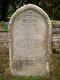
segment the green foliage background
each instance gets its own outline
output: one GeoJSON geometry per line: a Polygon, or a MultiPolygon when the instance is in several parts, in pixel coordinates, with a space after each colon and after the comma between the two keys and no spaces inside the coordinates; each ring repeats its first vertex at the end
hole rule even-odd
{"type": "Polygon", "coordinates": [[[48,14],[51,19],[56,20],[60,20],[60,0],[0,0],[0,21],[9,21],[9,20],[11,16],[17,9],[26,4],[32,4],[36,5],[40,7],[48,14]]]}

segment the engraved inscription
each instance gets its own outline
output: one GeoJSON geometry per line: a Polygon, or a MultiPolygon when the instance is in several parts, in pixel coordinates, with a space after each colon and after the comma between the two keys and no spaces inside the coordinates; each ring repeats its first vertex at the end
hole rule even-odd
{"type": "Polygon", "coordinates": [[[46,44],[49,44],[48,39],[48,35],[50,35],[50,33],[48,33],[49,29],[48,23],[46,22],[48,22],[47,19],[45,21],[46,16],[43,16],[47,14],[42,15],[42,13],[44,13],[43,10],[41,14],[37,9],[39,8],[36,8],[36,11],[34,6],[34,10],[32,6],[30,7],[28,8],[30,9],[22,10],[20,13],[18,9],[17,11],[18,16],[17,14],[16,16],[16,12],[14,15],[12,21],[9,22],[13,22],[11,32],[12,37],[11,37],[10,54],[11,52],[10,57],[11,55],[10,59],[11,65],[10,63],[11,67],[11,71],[15,74],[20,75],[42,75],[42,74],[46,75],[47,71],[48,63],[47,59],[48,60],[47,56],[48,50],[47,48],[50,47],[46,44]]]}
{"type": "MultiPolygon", "coordinates": [[[[18,61],[21,61],[22,63],[21,65],[20,62],[19,62],[18,66],[20,63],[21,66],[20,67],[22,66],[23,68],[23,64],[26,66],[30,65],[28,64],[31,63],[31,61],[33,65],[34,61],[36,61],[40,60],[40,62],[43,62],[43,58],[45,63],[47,59],[45,56],[46,56],[46,29],[42,29],[46,26],[46,23],[45,23],[43,18],[41,17],[39,18],[38,16],[40,15],[33,11],[32,12],[28,11],[27,12],[26,16],[24,13],[24,17],[21,17],[21,19],[17,21],[14,22],[13,37],[13,42],[14,40],[13,44],[14,54],[14,58],[13,59],[18,61]],[[40,18],[42,18],[44,23],[43,24],[40,18]],[[26,62],[23,61],[25,60],[26,62]],[[28,63],[26,64],[24,63],[28,63]]],[[[21,69],[23,69],[22,67],[21,69]]]]}

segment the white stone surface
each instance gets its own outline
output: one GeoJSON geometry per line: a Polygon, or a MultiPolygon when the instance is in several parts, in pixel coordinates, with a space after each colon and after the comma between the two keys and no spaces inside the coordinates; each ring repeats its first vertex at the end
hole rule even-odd
{"type": "Polygon", "coordinates": [[[30,4],[26,5],[17,10],[13,15],[10,20],[9,24],[9,28],[10,36],[11,40],[9,48],[10,54],[10,68],[12,73],[16,75],[26,75],[24,76],[33,75],[37,75],[44,76],[48,75],[49,71],[49,64],[48,66],[49,57],[51,53],[51,46],[50,42],[51,38],[51,25],[50,20],[46,13],[40,8],[34,5],[30,4]]]}

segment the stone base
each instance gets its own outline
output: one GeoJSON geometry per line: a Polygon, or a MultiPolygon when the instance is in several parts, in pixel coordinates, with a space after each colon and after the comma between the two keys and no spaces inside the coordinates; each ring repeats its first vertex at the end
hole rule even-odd
{"type": "Polygon", "coordinates": [[[48,62],[44,63],[39,63],[29,66],[22,66],[21,68],[21,64],[19,67],[18,65],[13,67],[12,65],[11,68],[11,72],[13,75],[26,76],[49,76],[49,67],[48,62]],[[16,68],[17,66],[17,70],[16,68]]]}

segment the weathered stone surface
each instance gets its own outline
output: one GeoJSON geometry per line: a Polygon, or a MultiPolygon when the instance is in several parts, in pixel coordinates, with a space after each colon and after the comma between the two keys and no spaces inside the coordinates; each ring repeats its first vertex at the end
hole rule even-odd
{"type": "MultiPolygon", "coordinates": [[[[60,52],[60,32],[57,33],[56,31],[57,31],[56,29],[58,28],[59,31],[60,31],[60,24],[55,24],[56,23],[52,24],[52,40],[51,40],[52,46],[53,48],[52,48],[52,51],[53,49],[58,52],[57,53],[60,52]],[[56,28],[56,27],[58,27],[56,28]]],[[[8,32],[4,32],[4,31],[0,32],[0,53],[1,51],[5,51],[3,49],[7,49],[9,45],[8,44],[10,43],[10,40],[9,40],[9,35],[8,35],[8,32]]]]}
{"type": "Polygon", "coordinates": [[[31,75],[37,75],[44,76],[48,75],[49,71],[49,57],[51,53],[51,23],[49,18],[45,12],[40,8],[34,5],[30,4],[28,5],[26,5],[16,11],[11,18],[9,24],[10,40],[11,38],[10,43],[9,49],[10,53],[10,68],[12,73],[18,75],[26,75],[24,76],[31,75]]]}

